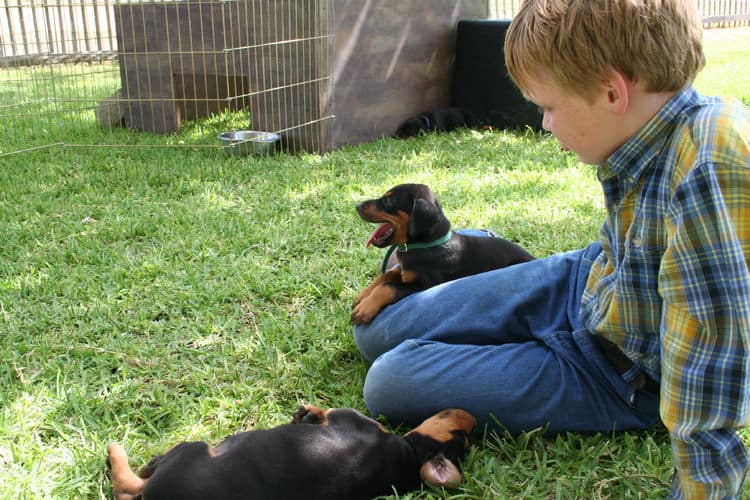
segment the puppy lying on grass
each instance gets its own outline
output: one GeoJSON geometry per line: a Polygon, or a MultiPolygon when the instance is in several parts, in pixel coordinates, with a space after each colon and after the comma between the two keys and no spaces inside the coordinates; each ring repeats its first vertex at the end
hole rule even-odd
{"type": "Polygon", "coordinates": [[[459,463],[468,446],[468,436],[476,425],[474,417],[461,409],[446,409],[428,419],[403,437],[388,432],[377,422],[352,409],[325,410],[306,404],[295,413],[291,423],[270,429],[245,432],[231,436],[214,449],[204,442],[185,442],[154,458],[135,475],[130,468],[125,450],[120,444],[110,444],[108,452],[113,494],[117,500],[145,499],[218,500],[247,499],[270,500],[287,500],[295,498],[357,500],[418,489],[422,480],[433,486],[455,488],[462,480],[459,463]]]}

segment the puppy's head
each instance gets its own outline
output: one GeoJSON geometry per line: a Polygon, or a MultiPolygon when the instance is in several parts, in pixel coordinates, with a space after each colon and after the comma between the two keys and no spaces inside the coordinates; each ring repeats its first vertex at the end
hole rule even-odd
{"type": "Polygon", "coordinates": [[[429,126],[422,115],[417,115],[408,118],[401,124],[395,133],[394,136],[398,138],[408,138],[418,136],[421,132],[425,132],[429,131],[429,126]]]}
{"type": "Polygon", "coordinates": [[[469,444],[468,437],[476,425],[476,421],[470,413],[460,409],[446,409],[429,418],[405,436],[414,448],[421,464],[420,475],[421,479],[430,485],[438,487],[454,488],[458,486],[462,479],[459,461],[464,457],[469,444]]]}
{"type": "Polygon", "coordinates": [[[439,238],[448,232],[450,228],[450,223],[445,216],[441,206],[434,194],[429,187],[423,184],[402,184],[392,188],[380,198],[368,200],[358,204],[356,208],[359,215],[365,221],[380,224],[367,241],[366,246],[372,245],[381,248],[394,244],[413,243],[426,243],[439,238]]]}

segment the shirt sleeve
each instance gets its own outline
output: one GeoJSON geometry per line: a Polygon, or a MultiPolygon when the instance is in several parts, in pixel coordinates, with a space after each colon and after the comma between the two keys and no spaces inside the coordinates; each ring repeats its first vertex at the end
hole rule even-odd
{"type": "Polygon", "coordinates": [[[661,418],[670,433],[676,474],[671,498],[739,498],[750,457],[735,429],[747,425],[750,418],[750,280],[746,256],[750,256],[750,167],[705,163],[690,170],[676,188],[670,201],[666,219],[667,249],[663,257],[659,275],[659,289],[664,302],[661,324],[661,418]]]}

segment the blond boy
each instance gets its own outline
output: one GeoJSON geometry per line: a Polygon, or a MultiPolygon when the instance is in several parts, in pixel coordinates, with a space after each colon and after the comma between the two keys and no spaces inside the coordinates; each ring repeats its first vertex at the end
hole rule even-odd
{"type": "Polygon", "coordinates": [[[355,328],[355,338],[362,353],[373,362],[365,382],[365,399],[371,411],[414,422],[442,407],[461,407],[473,413],[480,422],[522,432],[542,424],[551,432],[644,429],[661,421],[670,432],[675,470],[671,498],[739,498],[750,458],[736,430],[750,423],[750,115],[742,104],[700,96],[691,85],[702,65],[701,23],[692,0],[616,0],[592,1],[526,0],[504,39],[508,71],[523,93],[544,112],[543,127],[585,163],[595,165],[603,190],[607,215],[596,242],[583,249],[445,284],[387,307],[370,325],[355,328]]]}

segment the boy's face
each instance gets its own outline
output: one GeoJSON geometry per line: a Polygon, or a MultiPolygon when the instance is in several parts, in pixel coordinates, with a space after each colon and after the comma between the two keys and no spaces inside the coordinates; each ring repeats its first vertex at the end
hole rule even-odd
{"type": "Polygon", "coordinates": [[[528,82],[525,94],[527,98],[538,106],[543,113],[543,128],[552,133],[564,149],[575,152],[584,163],[595,165],[602,164],[627,138],[622,136],[616,115],[608,103],[608,96],[606,88],[602,86],[601,90],[597,90],[592,101],[564,89],[547,79],[541,78],[528,82]]]}

